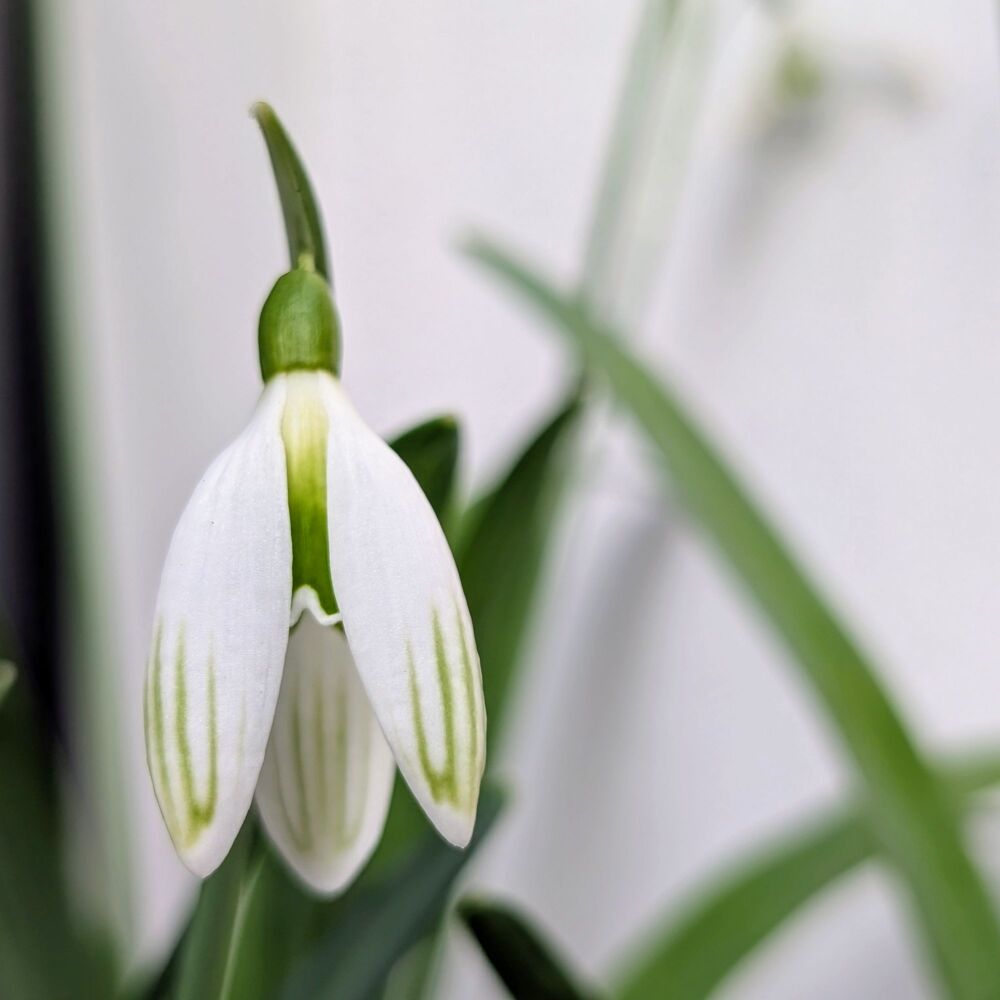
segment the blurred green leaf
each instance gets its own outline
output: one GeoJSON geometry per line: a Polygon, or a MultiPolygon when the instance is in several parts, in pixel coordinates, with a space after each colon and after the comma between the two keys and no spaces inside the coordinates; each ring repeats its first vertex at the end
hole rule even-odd
{"type": "Polygon", "coordinates": [[[173,994],[177,1000],[214,1000],[222,996],[243,886],[251,855],[254,822],[250,818],[244,825],[225,860],[215,873],[202,883],[197,904],[179,955],[176,990],[173,994]]]}
{"type": "Polygon", "coordinates": [[[451,416],[439,416],[416,426],[400,435],[391,442],[391,447],[410,468],[442,524],[446,522],[453,499],[460,447],[460,434],[457,420],[451,416]]]}
{"type": "Polygon", "coordinates": [[[366,1000],[378,994],[393,963],[432,928],[446,905],[453,883],[493,825],[502,807],[502,796],[495,788],[487,786],[481,795],[476,828],[469,846],[462,852],[450,847],[435,834],[429,832],[400,864],[376,882],[350,890],[337,905],[337,913],[310,955],[295,968],[281,995],[285,1000],[366,1000]]]}
{"type": "Polygon", "coordinates": [[[280,200],[288,242],[291,267],[296,268],[302,255],[310,255],[316,270],[330,282],[331,276],[319,207],[300,157],[272,107],[264,102],[257,102],[251,110],[262,131],[271,161],[280,200]]]}
{"type": "MultiPolygon", "coordinates": [[[[822,890],[863,863],[879,857],[879,844],[862,803],[812,822],[750,858],[739,861],[731,870],[694,894],[641,949],[628,963],[619,996],[624,1000],[706,1000],[735,968],[822,890]]],[[[957,797],[968,797],[1000,783],[1000,756],[996,753],[949,766],[946,777],[957,797]]]]}
{"type": "Polygon", "coordinates": [[[471,256],[503,280],[571,339],[590,368],[605,378],[619,402],[631,413],[663,458],[680,497],[788,647],[852,759],[869,796],[874,824],[883,847],[908,885],[927,938],[945,981],[955,997],[1000,996],[1000,927],[982,880],[967,853],[952,805],[939,780],[921,756],[859,647],[828,607],[773,527],[672,391],[658,381],[622,347],[616,332],[594,320],[577,300],[567,298],[499,248],[480,241],[470,248],[471,256]]]}
{"type": "Polygon", "coordinates": [[[514,1000],[581,1000],[598,997],[598,990],[580,988],[579,977],[569,974],[550,946],[524,917],[507,906],[468,898],[459,904],[458,913],[514,1000]]]}
{"type": "Polygon", "coordinates": [[[326,902],[308,895],[288,873],[268,845],[261,845],[260,855],[254,862],[246,887],[241,917],[235,935],[224,996],[229,1000],[272,1000],[278,993],[282,983],[298,959],[316,939],[322,929],[325,912],[337,905],[337,901],[326,902]]]}
{"type": "Polygon", "coordinates": [[[19,683],[8,691],[0,721],[0,997],[22,1000],[72,1000],[88,998],[103,999],[113,994],[112,969],[102,943],[76,923],[64,878],[60,804],[54,764],[56,753],[40,724],[28,683],[19,683]]]}
{"type": "Polygon", "coordinates": [[[503,731],[504,715],[515,672],[530,621],[549,543],[554,531],[558,500],[565,480],[565,446],[580,410],[579,394],[575,389],[525,448],[496,485],[473,508],[456,547],[456,557],[471,615],[482,665],[488,727],[488,752],[494,750],[503,731]]]}
{"type": "Polygon", "coordinates": [[[671,221],[686,174],[714,44],[715,4],[701,0],[646,0],[641,11],[610,135],[600,184],[595,198],[581,276],[580,294],[599,314],[632,324],[641,318],[655,271],[672,231],[671,221]]]}
{"type": "Polygon", "coordinates": [[[7,660],[0,660],[0,707],[16,681],[17,677],[17,671],[15,665],[11,662],[7,660]]]}

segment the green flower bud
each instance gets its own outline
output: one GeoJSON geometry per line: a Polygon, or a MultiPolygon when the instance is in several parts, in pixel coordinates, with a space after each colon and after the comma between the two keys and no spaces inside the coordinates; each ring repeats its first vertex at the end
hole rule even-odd
{"type": "Polygon", "coordinates": [[[339,375],[341,355],[340,325],[328,283],[315,270],[299,267],[281,276],[273,287],[262,308],[259,324],[258,337],[261,372],[265,382],[277,374],[298,370],[325,370],[339,375]]]}

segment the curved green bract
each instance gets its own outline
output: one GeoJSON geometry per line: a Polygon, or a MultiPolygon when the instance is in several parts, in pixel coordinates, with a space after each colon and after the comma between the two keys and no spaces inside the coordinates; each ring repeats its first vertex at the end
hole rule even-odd
{"type": "Polygon", "coordinates": [[[279,195],[288,242],[291,268],[298,267],[305,256],[309,258],[315,270],[329,282],[331,278],[320,210],[305,170],[296,150],[272,107],[265,102],[259,102],[252,107],[252,113],[262,131],[270,158],[279,195]]]}
{"type": "Polygon", "coordinates": [[[1000,996],[1000,925],[981,876],[968,855],[951,798],[926,762],[858,644],[829,608],[797,560],[677,396],[622,347],[619,333],[596,321],[577,300],[564,295],[496,246],[480,241],[470,248],[471,255],[530,303],[555,327],[567,334],[590,369],[602,377],[649,438],[671,475],[679,496],[787,646],[802,679],[821,704],[854,765],[871,805],[872,823],[884,851],[905,881],[942,977],[954,997],[979,1000],[985,996],[1000,996]]]}

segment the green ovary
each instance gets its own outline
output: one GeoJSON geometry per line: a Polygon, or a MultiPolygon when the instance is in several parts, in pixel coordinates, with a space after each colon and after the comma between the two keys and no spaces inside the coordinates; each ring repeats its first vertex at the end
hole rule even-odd
{"type": "Polygon", "coordinates": [[[324,614],[333,615],[338,611],[330,573],[327,513],[327,454],[328,418],[320,397],[315,376],[310,374],[289,375],[289,389],[282,419],[281,432],[285,450],[293,561],[292,570],[292,596],[304,589],[312,590],[324,614]]]}

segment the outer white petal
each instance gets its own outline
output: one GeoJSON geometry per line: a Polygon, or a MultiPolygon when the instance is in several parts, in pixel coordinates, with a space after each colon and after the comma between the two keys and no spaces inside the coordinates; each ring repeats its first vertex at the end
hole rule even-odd
{"type": "Polygon", "coordinates": [[[319,625],[311,614],[304,614],[290,638],[278,706],[257,791],[257,806],[268,834],[290,866],[308,886],[321,893],[336,893],[350,882],[369,857],[380,838],[389,805],[395,769],[393,759],[361,685],[346,639],[338,628],[319,625]]]}
{"type": "Polygon", "coordinates": [[[215,460],[199,483],[175,531],[165,565],[158,597],[145,697],[147,759],[161,810],[180,857],[193,872],[204,877],[214,870],[226,855],[250,806],[263,759],[279,689],[287,639],[291,580],[291,549],[284,452],[279,431],[285,384],[276,378],[267,386],[249,427],[215,460]]]}
{"type": "Polygon", "coordinates": [[[480,668],[469,613],[451,552],[431,507],[405,464],[359,417],[333,378],[327,379],[325,391],[330,414],[327,488],[331,574],[346,633],[362,680],[401,771],[422,806],[443,836],[457,846],[464,846],[472,834],[484,761],[485,719],[480,668]]]}

